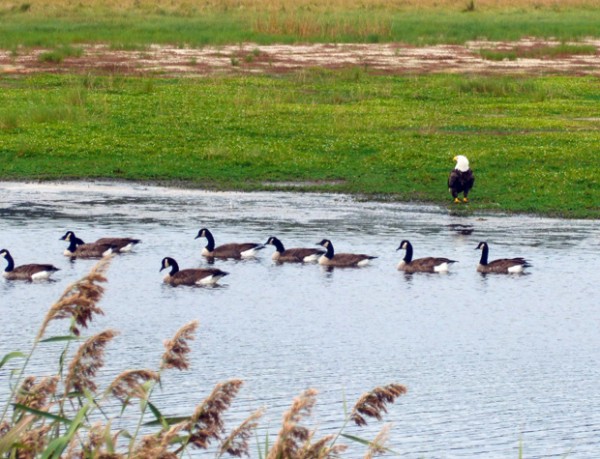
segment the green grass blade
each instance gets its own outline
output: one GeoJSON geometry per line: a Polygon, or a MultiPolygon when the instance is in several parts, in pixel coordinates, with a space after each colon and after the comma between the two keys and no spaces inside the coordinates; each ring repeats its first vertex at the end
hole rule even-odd
{"type": "Polygon", "coordinates": [[[184,421],[188,421],[190,418],[190,416],[183,416],[179,417],[162,417],[159,419],[152,421],[147,422],[143,424],[145,426],[149,426],[164,425],[164,423],[167,423],[167,425],[171,425],[179,423],[184,421]]]}
{"type": "Polygon", "coordinates": [[[80,338],[74,335],[65,335],[63,336],[58,336],[52,337],[42,340],[40,340],[40,343],[47,343],[54,342],[69,341],[76,340],[80,339],[80,338]]]}
{"type": "Polygon", "coordinates": [[[38,410],[21,404],[16,403],[12,404],[15,409],[33,414],[37,416],[41,417],[55,421],[58,421],[64,424],[68,425],[72,424],[72,420],[43,411],[38,410]]]}
{"type": "Polygon", "coordinates": [[[27,356],[21,352],[17,351],[15,351],[9,353],[4,356],[0,362],[0,368],[1,368],[9,361],[15,358],[26,358],[27,356]]]}

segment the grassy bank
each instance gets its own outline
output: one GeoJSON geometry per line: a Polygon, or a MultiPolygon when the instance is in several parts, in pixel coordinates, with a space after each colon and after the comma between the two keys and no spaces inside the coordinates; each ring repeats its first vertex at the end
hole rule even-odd
{"type": "Polygon", "coordinates": [[[523,37],[553,38],[564,41],[599,35],[600,6],[592,1],[538,2],[505,2],[502,7],[496,2],[465,1],[443,2],[402,2],[401,6],[389,1],[313,2],[253,1],[202,3],[181,1],[165,2],[132,2],[114,3],[105,1],[75,2],[8,2],[0,0],[0,49],[15,49],[19,46],[52,46],[100,42],[126,48],[142,47],[151,43],[199,47],[203,45],[248,42],[263,44],[280,43],[316,42],[358,43],[399,42],[411,44],[463,43],[469,40],[517,40],[523,37]]]}
{"type": "Polygon", "coordinates": [[[544,77],[532,78],[441,76],[395,77],[373,76],[356,69],[333,73],[314,69],[287,76],[224,77],[201,79],[141,79],[113,77],[41,76],[17,79],[2,77],[0,125],[0,179],[27,179],[113,178],[130,180],[183,181],[191,186],[248,190],[285,188],[280,182],[301,182],[300,189],[359,193],[402,200],[416,200],[442,204],[451,203],[445,182],[455,154],[462,153],[470,158],[477,180],[469,209],[537,213],[568,217],[600,218],[599,156],[600,134],[598,80],[594,78],[544,77]]]}

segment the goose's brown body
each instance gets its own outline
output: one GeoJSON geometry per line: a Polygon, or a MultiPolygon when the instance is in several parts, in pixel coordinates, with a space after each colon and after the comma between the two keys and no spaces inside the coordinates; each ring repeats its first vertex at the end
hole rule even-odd
{"type": "Polygon", "coordinates": [[[279,263],[289,262],[292,263],[305,263],[318,261],[318,258],[325,253],[322,249],[316,248],[294,248],[286,249],[281,241],[275,237],[270,237],[266,243],[268,245],[273,245],[276,249],[272,256],[273,260],[279,263]]]}
{"type": "Polygon", "coordinates": [[[426,272],[432,273],[437,272],[444,272],[448,271],[450,265],[457,261],[442,257],[426,257],[413,260],[413,248],[411,243],[407,240],[403,240],[397,250],[403,249],[406,251],[405,256],[398,265],[398,269],[407,273],[426,272]]]}
{"type": "Polygon", "coordinates": [[[209,268],[195,268],[180,270],[176,261],[170,257],[165,257],[162,261],[161,271],[170,267],[171,271],[164,277],[164,282],[174,286],[181,285],[196,285],[215,284],[223,277],[229,274],[219,269],[209,268]]]}
{"type": "Polygon", "coordinates": [[[257,253],[257,252],[265,247],[263,244],[250,242],[246,243],[229,243],[218,246],[215,246],[215,240],[211,232],[208,229],[204,228],[197,233],[196,239],[204,236],[207,240],[207,244],[202,251],[202,255],[208,258],[214,258],[229,259],[227,258],[237,259],[254,257],[257,253]]]}
{"type": "Polygon", "coordinates": [[[326,249],[326,253],[320,256],[318,261],[320,265],[331,267],[355,267],[364,266],[368,264],[370,260],[377,258],[378,257],[364,254],[340,253],[336,254],[333,245],[329,239],[323,239],[318,245],[322,246],[326,249]]]}
{"type": "Polygon", "coordinates": [[[497,259],[492,261],[488,261],[489,247],[486,242],[480,242],[476,249],[482,251],[481,258],[476,270],[481,273],[517,274],[524,272],[525,268],[532,266],[526,259],[521,257],[497,259]]]}
{"type": "Polygon", "coordinates": [[[60,269],[50,264],[29,264],[17,266],[14,266],[14,261],[8,250],[4,249],[0,251],[0,255],[7,260],[8,264],[3,274],[4,277],[9,280],[26,280],[30,281],[32,280],[47,279],[55,272],[60,269]]]}

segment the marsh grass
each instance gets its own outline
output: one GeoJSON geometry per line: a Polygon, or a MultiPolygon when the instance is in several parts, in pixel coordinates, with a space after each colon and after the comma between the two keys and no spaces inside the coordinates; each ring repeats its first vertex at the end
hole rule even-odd
{"type": "MultiPolygon", "coordinates": [[[[156,369],[130,369],[123,371],[108,385],[96,381],[97,374],[106,364],[105,349],[118,339],[116,330],[105,330],[88,337],[80,337],[103,311],[99,305],[105,290],[106,274],[112,258],[105,258],[80,280],[68,286],[60,297],[49,309],[28,353],[12,352],[0,358],[0,370],[10,370],[8,381],[10,393],[0,414],[0,456],[8,458],[152,458],[183,458],[192,448],[213,452],[216,457],[250,455],[252,438],[264,413],[262,408],[251,413],[239,425],[229,428],[225,422],[225,414],[234,402],[243,385],[241,380],[233,379],[220,383],[185,417],[171,417],[164,414],[152,397],[157,389],[168,390],[160,385],[162,375],[167,371],[187,371],[191,367],[189,358],[199,325],[197,321],[188,322],[164,343],[164,350],[156,369]],[[63,349],[58,349],[56,373],[42,377],[25,375],[36,371],[30,367],[32,355],[48,343],[64,343],[63,349]],[[66,335],[47,336],[51,322],[68,320],[66,335]],[[121,406],[117,410],[110,408],[115,401],[121,406]],[[136,419],[133,409],[137,411],[137,421],[131,426],[131,419],[136,419]],[[145,422],[146,416],[152,416],[153,421],[145,422]],[[79,345],[75,351],[69,350],[72,345],[79,345]]],[[[295,399],[283,418],[281,429],[272,444],[256,444],[259,456],[269,459],[313,459],[340,458],[347,447],[338,440],[342,437],[366,446],[366,458],[390,451],[384,444],[387,438],[388,425],[371,441],[345,434],[343,429],[354,420],[359,427],[367,422],[364,416],[379,420],[398,396],[406,394],[406,388],[397,383],[375,389],[361,397],[350,414],[346,415],[337,433],[318,437],[317,430],[304,424],[317,401],[317,390],[309,389],[295,399]]]]}

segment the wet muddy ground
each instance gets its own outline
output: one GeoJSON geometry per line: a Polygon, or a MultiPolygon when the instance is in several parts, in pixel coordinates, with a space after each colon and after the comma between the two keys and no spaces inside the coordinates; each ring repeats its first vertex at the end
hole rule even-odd
{"type": "Polygon", "coordinates": [[[464,45],[442,45],[419,47],[409,46],[396,43],[386,44],[318,44],[296,45],[259,45],[251,43],[237,45],[190,48],[165,45],[154,45],[142,50],[129,51],[112,49],[107,45],[82,45],[83,54],[78,57],[69,57],[58,63],[44,62],[39,55],[50,50],[37,48],[25,48],[14,51],[0,50],[0,74],[28,74],[40,72],[61,73],[82,73],[176,76],[205,76],[219,74],[267,73],[272,74],[286,73],[313,67],[336,69],[348,67],[360,67],[377,74],[420,74],[435,73],[506,74],[555,74],[600,75],[600,39],[588,39],[583,44],[596,46],[598,51],[592,55],[561,55],[550,58],[524,58],[496,61],[483,59],[480,49],[509,51],[517,49],[521,51],[561,44],[557,42],[524,39],[517,42],[469,42],[464,45]]]}

